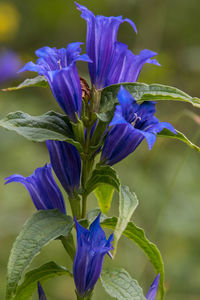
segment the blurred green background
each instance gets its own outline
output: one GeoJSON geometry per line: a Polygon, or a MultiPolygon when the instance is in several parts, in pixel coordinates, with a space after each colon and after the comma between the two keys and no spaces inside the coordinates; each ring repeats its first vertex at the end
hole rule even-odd
{"type": "MultiPolygon", "coordinates": [[[[200,198],[199,171],[200,155],[180,142],[159,138],[150,153],[145,142],[131,155],[122,162],[115,166],[123,183],[129,185],[138,196],[140,203],[133,217],[136,224],[144,228],[148,237],[159,246],[165,263],[167,300],[200,300],[200,198]]],[[[159,52],[158,59],[162,66],[145,65],[138,81],[150,83],[155,82],[176,86],[194,96],[200,97],[200,36],[199,32],[200,24],[199,14],[200,8],[200,0],[104,0],[86,1],[82,0],[81,4],[85,5],[96,14],[111,15],[121,15],[133,19],[139,30],[137,37],[128,24],[123,24],[119,31],[118,39],[128,45],[136,53],[145,48],[159,52]]],[[[11,48],[18,53],[24,63],[34,58],[34,51],[43,46],[65,47],[69,42],[85,41],[86,25],[71,0],[30,0],[26,1],[12,0],[0,0],[0,41],[1,47],[11,48]]],[[[44,144],[31,143],[11,132],[0,130],[0,246],[0,299],[4,299],[6,279],[6,265],[11,247],[24,222],[35,210],[27,191],[20,184],[3,185],[4,178],[16,172],[28,177],[33,170],[49,161],[48,154],[44,144]]],[[[39,88],[30,89],[7,93],[0,92],[0,118],[12,111],[21,110],[34,115],[41,114],[51,109],[60,110],[49,90],[39,88]]],[[[137,279],[146,292],[155,275],[152,267],[140,249],[127,239],[122,237],[115,261],[105,258],[105,265],[114,265],[126,268],[133,277],[137,279]]],[[[159,120],[171,122],[175,127],[183,132],[193,141],[200,145],[200,120],[199,111],[186,104],[165,102],[157,106],[159,120]]],[[[61,277],[49,281],[44,286],[48,300],[74,300],[73,284],[72,279],[61,277]]],[[[71,263],[58,241],[54,241],[43,249],[41,254],[31,263],[31,268],[52,260],[71,268],[71,263]]],[[[109,299],[98,282],[93,300],[109,299]]],[[[87,68],[81,62],[78,66],[84,78],[87,68]]],[[[93,195],[88,203],[91,208],[98,206],[93,195]]],[[[115,194],[110,216],[117,206],[117,198],[115,194]]],[[[13,85],[31,74],[21,74],[13,85]]],[[[36,293],[32,299],[38,299],[36,293]]]]}

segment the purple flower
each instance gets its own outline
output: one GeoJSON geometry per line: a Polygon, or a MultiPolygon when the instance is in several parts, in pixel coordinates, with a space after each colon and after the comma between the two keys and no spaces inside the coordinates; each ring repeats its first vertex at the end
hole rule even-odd
{"type": "Polygon", "coordinates": [[[118,98],[120,105],[117,105],[113,119],[110,124],[111,128],[107,136],[102,150],[101,161],[108,165],[112,165],[120,161],[134,151],[142,141],[145,138],[148,144],[149,149],[150,151],[153,145],[156,140],[156,135],[165,128],[166,128],[176,134],[175,130],[171,124],[165,122],[161,122],[154,116],[155,110],[155,103],[151,102],[144,102],[139,106],[132,96],[126,89],[121,86],[120,90],[118,94],[118,98]]]}
{"type": "Polygon", "coordinates": [[[39,300],[47,300],[43,289],[39,281],[38,282],[38,290],[39,300]]]}
{"type": "Polygon", "coordinates": [[[131,20],[122,18],[121,16],[117,17],[107,17],[99,15],[95,16],[92,12],[85,7],[76,3],[78,9],[82,12],[82,16],[87,22],[87,33],[86,50],[93,63],[88,64],[92,85],[99,89],[112,84],[123,82],[134,82],[136,81],[144,63],[153,63],[159,65],[155,59],[151,60],[157,53],[147,50],[143,50],[139,55],[135,55],[129,50],[125,44],[117,42],[117,35],[120,24],[126,21],[131,25],[133,29],[137,32],[136,26],[131,20]]]}
{"type": "Polygon", "coordinates": [[[155,279],[151,285],[149,290],[146,296],[146,299],[149,300],[155,300],[156,296],[159,283],[160,275],[161,274],[158,274],[155,279]]]}
{"type": "Polygon", "coordinates": [[[47,145],[50,156],[51,162],[52,167],[56,175],[64,188],[70,197],[73,198],[75,194],[78,190],[80,184],[81,166],[81,162],[80,155],[76,148],[72,145],[66,142],[48,140],[46,143],[47,145]]]}
{"type": "Polygon", "coordinates": [[[20,71],[32,71],[36,72],[41,75],[45,76],[48,81],[53,94],[60,106],[63,110],[70,118],[73,122],[77,122],[76,113],[80,119],[81,114],[82,102],[82,93],[80,80],[76,66],[76,61],[81,61],[92,62],[86,54],[80,55],[81,50],[80,45],[82,44],[78,42],[76,43],[72,43],[67,46],[67,49],[63,48],[59,49],[46,47],[39,49],[35,52],[38,58],[37,63],[30,62],[25,65],[20,71]]]}
{"type": "Polygon", "coordinates": [[[105,86],[107,86],[118,83],[127,82],[136,82],[143,66],[146,63],[154,64],[160,66],[156,59],[150,59],[153,57],[157,55],[157,53],[150,50],[145,49],[141,51],[139,55],[134,55],[128,48],[128,46],[122,43],[116,41],[114,53],[109,70],[105,83],[105,86]]]}
{"type": "Polygon", "coordinates": [[[100,213],[98,216],[90,226],[89,230],[86,229],[79,224],[75,219],[77,234],[77,247],[76,254],[73,266],[73,271],[74,279],[76,287],[77,294],[81,297],[88,296],[92,291],[100,275],[102,268],[103,260],[106,253],[113,249],[111,242],[112,242],[113,238],[113,233],[107,241],[106,236],[100,225],[100,213]]]}
{"type": "Polygon", "coordinates": [[[0,55],[0,84],[1,84],[16,77],[17,76],[17,72],[21,65],[21,62],[17,54],[10,50],[9,50],[2,52],[0,55]]]}
{"type": "Polygon", "coordinates": [[[51,165],[49,164],[35,170],[33,174],[28,177],[24,177],[18,174],[11,175],[11,176],[6,178],[6,184],[12,182],[18,182],[24,185],[28,191],[37,210],[46,210],[58,208],[63,214],[66,214],[65,203],[62,194],[53,177],[51,169],[51,165]]]}

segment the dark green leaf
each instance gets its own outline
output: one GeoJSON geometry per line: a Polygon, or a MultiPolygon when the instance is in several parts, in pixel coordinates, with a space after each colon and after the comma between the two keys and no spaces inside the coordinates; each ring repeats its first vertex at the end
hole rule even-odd
{"type": "Polygon", "coordinates": [[[71,231],[73,226],[73,222],[72,218],[61,213],[57,210],[42,210],[37,212],[25,223],[12,248],[9,259],[8,265],[7,284],[6,299],[12,299],[16,292],[17,287],[25,270],[30,264],[34,257],[39,254],[43,246],[47,244],[51,241],[63,235],[68,236],[71,231]]]}
{"type": "MultiPolygon", "coordinates": [[[[123,233],[124,237],[125,236],[137,244],[144,252],[151,262],[154,267],[156,271],[156,273],[160,273],[160,283],[161,295],[161,299],[163,299],[164,295],[164,266],[162,258],[160,253],[157,247],[153,243],[149,241],[145,235],[144,230],[136,226],[133,222],[129,222],[126,228],[123,233]]],[[[104,220],[101,224],[103,227],[108,228],[115,230],[116,224],[117,226],[118,218],[116,217],[111,217],[113,218],[108,218],[104,220]]]]}
{"type": "Polygon", "coordinates": [[[115,84],[107,87],[102,90],[100,105],[98,113],[98,117],[103,121],[109,123],[112,118],[114,112],[115,106],[118,102],[117,96],[121,85],[128,90],[138,102],[147,101],[166,101],[164,100],[187,102],[191,104],[196,107],[200,108],[200,99],[193,97],[178,89],[177,88],[159,84],[150,84],[150,85],[143,83],[136,82],[134,83],[127,83],[115,84]]]}
{"type": "Polygon", "coordinates": [[[31,270],[30,272],[26,273],[23,283],[17,288],[16,294],[13,300],[29,300],[37,286],[37,282],[40,281],[40,283],[42,283],[51,278],[63,275],[67,275],[68,276],[73,277],[72,273],[64,267],[60,266],[53,262],[49,262],[45,264],[36,269],[31,270]]]}
{"type": "Polygon", "coordinates": [[[49,87],[49,85],[47,81],[44,76],[39,76],[29,79],[27,79],[23,82],[17,86],[16,87],[12,87],[4,89],[2,90],[5,91],[13,91],[21,89],[28,87],[36,87],[34,86],[41,87],[49,87]]]}
{"type": "Polygon", "coordinates": [[[138,205],[138,200],[136,195],[129,190],[129,187],[122,185],[120,189],[119,204],[119,216],[116,227],[115,226],[114,237],[114,256],[115,256],[117,249],[117,245],[120,238],[125,229],[126,229],[127,225],[131,218],[133,213],[138,205]]]}
{"type": "Polygon", "coordinates": [[[132,278],[128,273],[128,272],[123,269],[106,269],[108,270],[103,270],[101,274],[101,281],[103,286],[106,291],[110,296],[119,300],[144,300],[146,299],[143,294],[142,288],[141,288],[136,280],[132,279],[132,278]]]}
{"type": "Polygon", "coordinates": [[[119,187],[120,183],[116,173],[114,169],[109,166],[99,166],[93,171],[91,176],[86,185],[86,189],[85,193],[88,195],[100,185],[103,184],[107,184],[111,186],[118,191],[119,191],[119,187]]]}
{"type": "Polygon", "coordinates": [[[82,150],[81,146],[78,142],[74,140],[74,137],[71,125],[67,116],[65,116],[56,112],[50,111],[43,115],[39,116],[31,116],[26,113],[20,112],[16,112],[8,114],[6,118],[0,120],[0,126],[8,130],[14,131],[26,138],[32,141],[38,142],[42,142],[50,139],[55,140],[66,141],[76,146],[78,150],[82,150]]]}
{"type": "Polygon", "coordinates": [[[200,152],[200,147],[199,147],[190,141],[184,134],[179,131],[177,131],[177,134],[172,133],[172,132],[167,129],[163,129],[159,134],[158,132],[158,136],[161,137],[167,137],[177,139],[185,143],[193,149],[194,149],[199,152],[200,152]]]}
{"type": "Polygon", "coordinates": [[[98,201],[99,206],[102,212],[106,214],[109,211],[111,204],[114,191],[114,189],[111,185],[105,184],[100,184],[94,191],[94,193],[98,201]]]}

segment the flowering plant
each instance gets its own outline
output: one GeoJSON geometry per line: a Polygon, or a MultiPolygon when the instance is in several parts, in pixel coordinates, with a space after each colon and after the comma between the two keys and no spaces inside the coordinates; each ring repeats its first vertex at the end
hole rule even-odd
{"type": "Polygon", "coordinates": [[[158,84],[149,85],[137,82],[140,71],[145,63],[160,65],[155,57],[158,53],[145,49],[137,55],[133,54],[126,45],[117,40],[118,27],[124,22],[128,22],[137,34],[136,26],[131,20],[120,17],[112,17],[96,16],[84,6],[75,3],[87,25],[86,54],[81,54],[81,43],[77,42],[60,49],[44,47],[36,51],[37,63],[29,62],[19,71],[30,71],[38,73],[37,77],[26,80],[17,87],[5,89],[8,91],[33,86],[49,87],[59,106],[63,110],[63,114],[51,111],[41,116],[31,116],[22,112],[11,113],[0,121],[0,126],[9,130],[13,130],[28,139],[37,142],[45,142],[49,153],[50,163],[36,169],[33,174],[27,177],[17,174],[6,177],[6,183],[18,182],[24,185],[29,193],[37,211],[24,225],[12,248],[8,264],[8,274],[6,300],[29,299],[38,285],[39,300],[47,299],[41,283],[52,276],[65,275],[74,278],[76,299],[91,299],[96,282],[100,277],[103,287],[110,296],[118,299],[155,300],[159,284],[160,298],[164,298],[164,268],[161,255],[157,247],[147,239],[143,230],[132,223],[131,218],[138,204],[137,196],[128,187],[121,184],[117,174],[112,166],[124,159],[146,140],[150,151],[157,137],[163,136],[180,140],[199,152],[200,148],[191,142],[170,124],[159,120],[155,117],[157,101],[174,100],[188,102],[194,106],[200,107],[200,101],[175,88],[158,84]],[[119,240],[123,234],[143,250],[155,269],[156,277],[145,297],[138,283],[123,269],[103,269],[103,261],[107,253],[114,260],[119,240]],[[54,239],[59,239],[73,262],[73,272],[53,262],[49,262],[27,273],[23,280],[23,275],[33,259],[41,251],[42,247],[54,239]],[[77,60],[88,63],[91,86],[79,75],[76,64],[77,60]],[[119,216],[107,217],[110,208],[114,190],[119,194],[119,216]],[[93,192],[98,200],[99,208],[87,211],[87,198],[93,192]],[[65,204],[64,197],[52,174],[52,169],[66,192],[69,201],[65,204]],[[107,240],[103,228],[110,228],[113,232],[107,240]],[[77,238],[77,246],[75,247],[73,232],[75,228],[77,238]]]}

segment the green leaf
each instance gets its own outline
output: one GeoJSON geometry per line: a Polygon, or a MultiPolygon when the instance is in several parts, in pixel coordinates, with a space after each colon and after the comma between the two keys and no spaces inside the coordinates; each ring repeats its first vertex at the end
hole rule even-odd
{"type": "Polygon", "coordinates": [[[36,255],[38,255],[44,245],[48,244],[50,241],[55,239],[62,235],[65,236],[69,235],[71,231],[73,226],[73,222],[72,218],[61,213],[57,210],[42,210],[37,212],[25,223],[12,248],[10,255],[8,264],[7,283],[6,299],[12,299],[16,291],[18,284],[21,279],[24,272],[31,262],[36,255]]]}
{"type": "Polygon", "coordinates": [[[67,141],[77,147],[77,149],[81,151],[82,149],[81,145],[76,141],[75,141],[71,125],[69,120],[67,116],[58,113],[53,111],[48,112],[40,116],[31,116],[26,113],[18,111],[19,112],[9,113],[4,119],[0,120],[0,126],[8,130],[14,131],[26,138],[32,141],[37,142],[43,142],[50,139],[53,140],[67,141]]]}
{"type": "Polygon", "coordinates": [[[51,278],[63,275],[67,275],[68,276],[73,277],[72,273],[64,267],[58,265],[54,262],[49,262],[35,269],[34,269],[27,273],[26,274],[23,282],[17,289],[16,294],[13,300],[29,300],[37,286],[37,282],[39,281],[42,283],[51,278]]]}
{"type": "Polygon", "coordinates": [[[177,133],[177,134],[172,133],[172,132],[167,129],[163,129],[159,134],[158,132],[158,136],[161,137],[167,137],[177,139],[185,143],[193,149],[199,152],[200,152],[200,147],[199,147],[190,141],[184,134],[177,130],[176,129],[177,133]]]}
{"type": "Polygon", "coordinates": [[[105,214],[109,211],[111,204],[113,196],[114,190],[114,189],[111,185],[105,184],[100,184],[94,191],[94,193],[98,201],[99,206],[102,212],[105,214]]]}
{"type": "Polygon", "coordinates": [[[143,83],[136,82],[132,83],[124,83],[116,84],[106,87],[102,90],[100,104],[99,108],[98,115],[101,121],[109,123],[114,115],[115,105],[119,103],[117,96],[121,85],[122,86],[127,89],[128,92],[132,94],[132,95],[138,102],[147,101],[166,101],[164,100],[172,101],[176,101],[187,102],[191,104],[196,107],[200,108],[200,98],[192,97],[184,92],[174,87],[158,84],[150,84],[150,85],[143,83]]]}
{"type": "Polygon", "coordinates": [[[27,79],[17,86],[16,87],[12,87],[4,89],[1,90],[8,92],[6,91],[13,91],[22,89],[28,87],[36,87],[34,86],[41,87],[49,87],[49,85],[47,81],[44,76],[39,76],[29,79],[27,79]]]}
{"type": "Polygon", "coordinates": [[[136,280],[132,279],[132,278],[128,273],[128,272],[123,269],[111,269],[103,270],[101,274],[101,282],[103,286],[106,291],[110,296],[119,300],[144,300],[146,299],[143,294],[142,288],[141,288],[136,280]]]}
{"type": "Polygon", "coordinates": [[[125,229],[126,229],[127,225],[131,218],[133,213],[138,205],[138,200],[136,195],[130,191],[128,186],[126,186],[122,185],[120,190],[119,203],[119,216],[116,227],[115,226],[114,237],[115,237],[114,242],[114,251],[113,255],[115,256],[117,249],[117,245],[120,238],[125,229]]]}
{"type": "MultiPolygon", "coordinates": [[[[144,230],[136,226],[133,222],[129,222],[126,228],[123,233],[124,237],[125,236],[137,244],[144,252],[154,267],[156,271],[156,273],[160,273],[160,284],[159,282],[161,293],[161,299],[163,299],[164,295],[164,266],[162,258],[160,253],[156,245],[149,241],[145,235],[144,230]]],[[[111,217],[113,218],[108,218],[104,220],[101,224],[103,227],[115,230],[118,221],[118,217],[111,217]]]]}
{"type": "Polygon", "coordinates": [[[92,174],[86,185],[86,187],[85,191],[86,195],[90,194],[92,191],[96,189],[99,185],[106,184],[111,186],[118,191],[119,191],[119,187],[120,183],[115,170],[112,167],[108,166],[98,166],[92,173],[92,174]]]}

